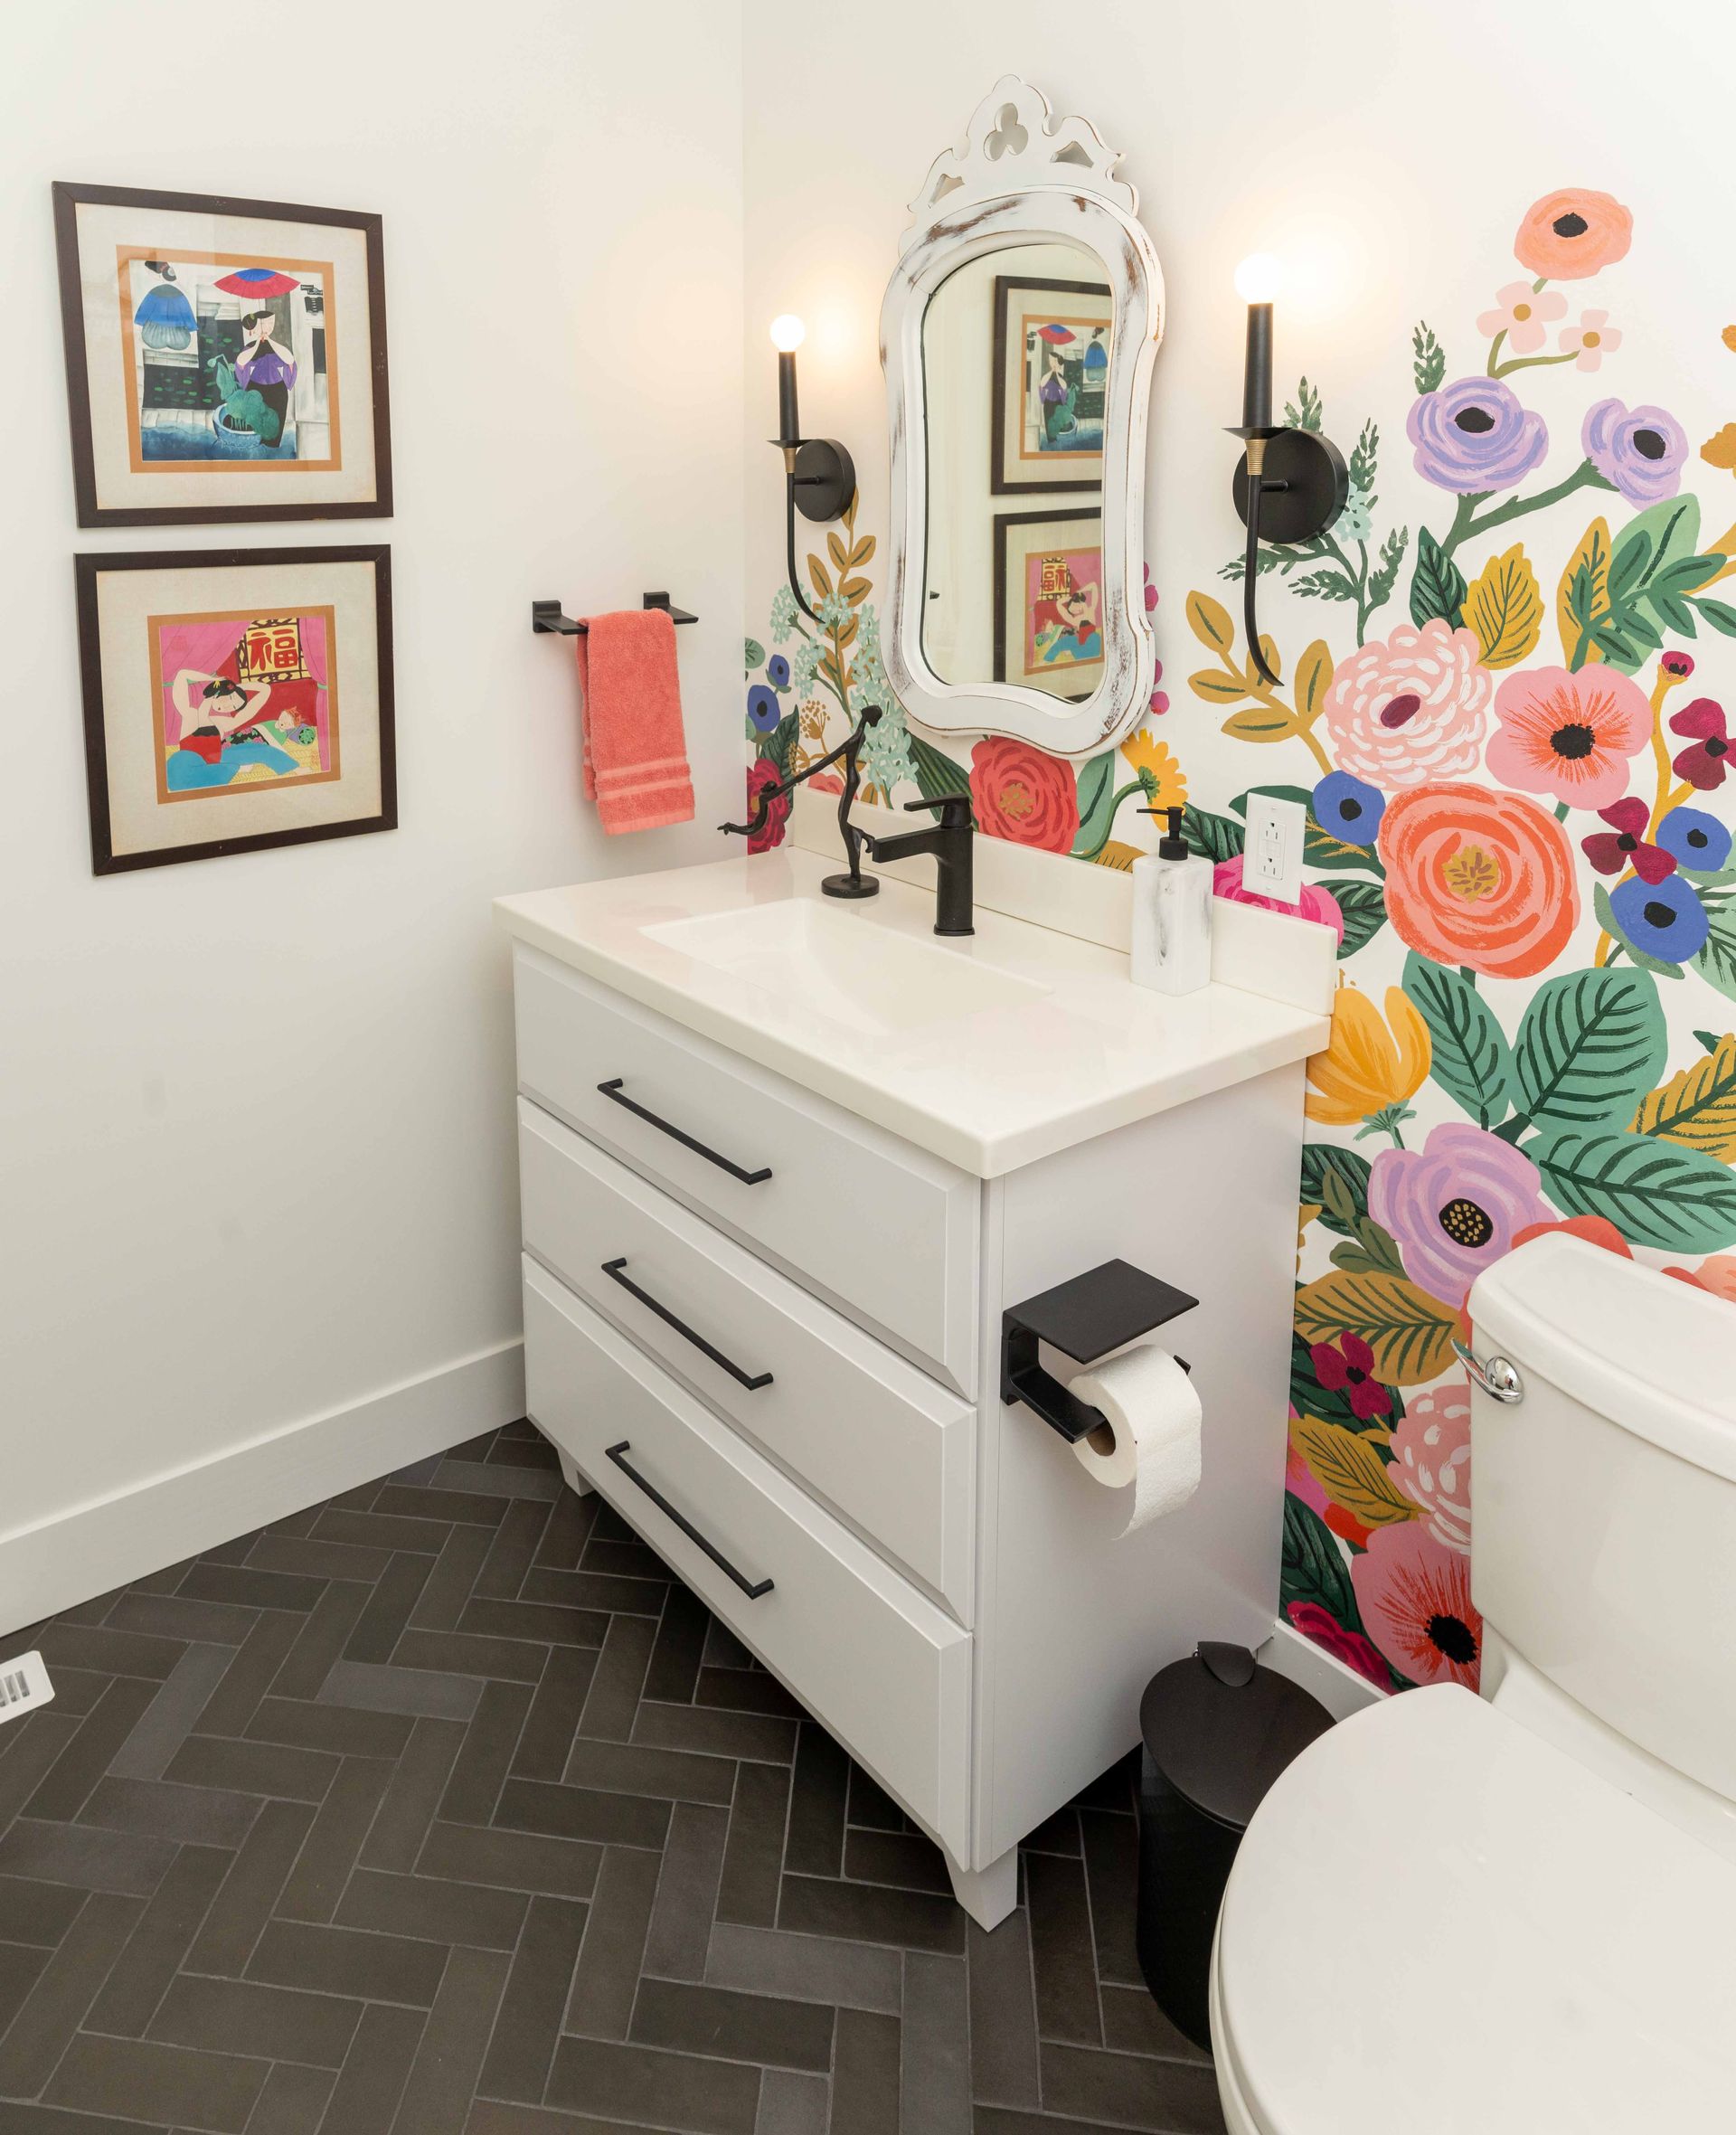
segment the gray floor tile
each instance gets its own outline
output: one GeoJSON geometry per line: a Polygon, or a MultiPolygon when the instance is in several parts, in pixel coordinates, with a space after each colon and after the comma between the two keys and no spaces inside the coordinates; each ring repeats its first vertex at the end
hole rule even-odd
{"type": "Polygon", "coordinates": [[[636,2043],[690,2054],[819,2073],[830,2070],[835,2011],[823,2005],[698,1984],[646,1978],[639,1981],[628,2036],[636,2043]]]}
{"type": "MultiPolygon", "coordinates": [[[[191,1731],[233,1660],[232,1644],[243,1643],[254,1620],[250,1615],[234,1641],[190,1644],[106,1769],[111,1777],[146,1780],[160,1779],[168,1762],[191,1731]]],[[[245,1611],[213,1611],[209,1605],[178,1601],[171,1597],[137,1597],[142,1608],[197,1610],[243,1616],[245,1611]]]]}
{"type": "MultiPolygon", "coordinates": [[[[549,2102],[593,2115],[613,2115],[628,2121],[701,2135],[754,2135],[760,2079],[760,2069],[627,2045],[563,2036],[557,2050],[547,2092],[549,2102]]],[[[888,2135],[885,2123],[877,2135],[888,2135]]]]}
{"type": "Polygon", "coordinates": [[[488,2096],[531,2103],[542,2101],[574,1967],[586,1930],[586,1907],[570,1901],[540,1896],[533,1898],[505,1986],[477,2088],[488,2096]]]}
{"type": "Polygon", "coordinates": [[[241,2135],[269,2073],[269,2064],[222,2053],[212,2053],[80,2033],[71,2041],[44,2094],[44,2102],[99,2114],[144,2114],[147,2119],[222,2135],[241,2135]]]}
{"type": "Polygon", "coordinates": [[[643,1968],[646,1942],[658,1881],[659,1857],[646,1851],[618,1846],[607,1850],[585,1928],[583,1944],[565,2004],[564,2028],[596,2038],[626,2039],[643,1968]]]}
{"type": "Polygon", "coordinates": [[[900,2135],[971,2135],[971,2082],[968,2041],[968,1998],[966,1963],[963,1960],[912,1951],[904,1954],[904,1991],[901,2044],[900,2135]]]}
{"type": "Polygon", "coordinates": [[[763,2074],[755,2135],[826,2135],[830,2114],[830,2083],[824,2076],[768,2067],[763,2074]]]}
{"type": "Polygon", "coordinates": [[[710,1932],[716,1904],[729,1822],[726,1809],[683,1801],[675,1805],[664,1853],[654,1912],[643,1959],[643,1971],[660,1978],[697,1980],[704,1976],[710,1932]]]}
{"type": "Polygon", "coordinates": [[[719,1922],[712,1926],[705,1977],[708,1982],[896,2016],[901,2008],[902,1981],[901,1952],[879,1946],[719,1922]]]}

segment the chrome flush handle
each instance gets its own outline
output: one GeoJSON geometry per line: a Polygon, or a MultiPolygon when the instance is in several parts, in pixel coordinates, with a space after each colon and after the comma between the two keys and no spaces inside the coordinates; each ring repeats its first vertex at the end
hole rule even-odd
{"type": "Polygon", "coordinates": [[[1493,1356],[1485,1362],[1478,1359],[1467,1345],[1455,1337],[1452,1343],[1454,1353],[1465,1367],[1473,1384],[1501,1403],[1516,1403],[1524,1398],[1524,1384],[1516,1367],[1504,1356],[1493,1356]]]}

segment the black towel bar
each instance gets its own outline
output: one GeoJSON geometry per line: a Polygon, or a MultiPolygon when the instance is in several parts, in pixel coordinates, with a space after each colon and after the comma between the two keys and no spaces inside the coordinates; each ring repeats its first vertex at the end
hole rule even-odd
{"type": "MultiPolygon", "coordinates": [[[[589,625],[586,621],[574,619],[563,614],[559,600],[541,600],[531,602],[533,632],[568,635],[587,634],[589,625]]],[[[641,605],[646,610],[660,609],[668,613],[675,625],[697,622],[697,616],[674,607],[666,591],[645,592],[641,605]]]]}

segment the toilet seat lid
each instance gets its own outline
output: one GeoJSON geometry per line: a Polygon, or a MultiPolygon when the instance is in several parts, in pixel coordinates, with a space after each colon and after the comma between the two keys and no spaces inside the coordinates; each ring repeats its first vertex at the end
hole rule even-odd
{"type": "Polygon", "coordinates": [[[1648,2127],[1676,2135],[1727,2135],[1736,2119],[1736,1867],[1469,1692],[1445,1686],[1402,1694],[1331,1729],[1288,1770],[1256,1812],[1232,1868],[1219,1926],[1217,2049],[1269,2135],[1628,2135],[1648,2127]]]}

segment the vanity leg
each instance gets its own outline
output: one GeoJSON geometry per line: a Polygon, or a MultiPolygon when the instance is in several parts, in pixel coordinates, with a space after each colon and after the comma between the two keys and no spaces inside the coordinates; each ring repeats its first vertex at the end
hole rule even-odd
{"type": "Polygon", "coordinates": [[[555,1446],[562,1477],[567,1486],[576,1496],[582,1497],[594,1493],[594,1487],[580,1473],[571,1457],[562,1447],[555,1446]]]}
{"type": "Polygon", "coordinates": [[[991,1932],[1014,1912],[1018,1901],[1018,1851],[1016,1844],[981,1871],[961,1869],[948,1853],[945,1857],[956,1901],[982,1929],[991,1932]]]}

